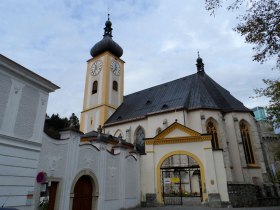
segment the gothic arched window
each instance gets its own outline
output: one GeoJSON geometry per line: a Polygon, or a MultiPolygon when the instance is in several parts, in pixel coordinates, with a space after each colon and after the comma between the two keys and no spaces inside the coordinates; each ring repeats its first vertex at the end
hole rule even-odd
{"type": "Polygon", "coordinates": [[[118,91],[118,85],[117,81],[113,81],[113,90],[118,91]]]}
{"type": "Polygon", "coordinates": [[[214,122],[212,121],[214,120],[209,120],[207,123],[207,133],[212,135],[212,139],[211,141],[212,147],[213,149],[217,149],[221,148],[219,146],[219,142],[218,138],[217,129],[214,122]]]}
{"type": "Polygon", "coordinates": [[[145,153],[145,145],[144,141],[145,137],[144,129],[142,127],[138,127],[138,129],[137,129],[135,134],[136,142],[135,140],[136,146],[136,150],[141,154],[145,153]]]}
{"type": "Polygon", "coordinates": [[[94,81],[92,87],[92,94],[93,94],[97,93],[98,87],[98,82],[96,81],[94,81]]]}
{"type": "Polygon", "coordinates": [[[255,160],[251,143],[250,132],[248,123],[247,123],[243,120],[242,120],[239,125],[240,129],[241,136],[244,149],[245,157],[247,165],[248,164],[255,164],[255,160]]]}

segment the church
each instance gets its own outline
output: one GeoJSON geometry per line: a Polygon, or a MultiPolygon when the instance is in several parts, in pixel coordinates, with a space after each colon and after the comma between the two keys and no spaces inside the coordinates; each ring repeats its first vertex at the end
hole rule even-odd
{"type": "MultiPolygon", "coordinates": [[[[46,104],[41,101],[40,124],[36,138],[39,154],[34,190],[30,189],[29,207],[19,209],[44,209],[47,205],[49,210],[115,210],[132,208],[138,206],[185,205],[206,205],[212,207],[237,207],[267,205],[263,198],[268,197],[279,198],[280,194],[279,185],[272,184],[262,146],[261,134],[252,111],[246,107],[228,91],[217,83],[208,75],[202,59],[199,55],[193,66],[193,74],[137,92],[124,96],[124,86],[125,62],[121,58],[123,50],[112,38],[112,23],[108,17],[105,25],[103,38],[90,49],[91,57],[87,62],[83,104],[80,120],[80,130],[76,130],[72,127],[62,130],[60,139],[54,139],[43,133],[41,126],[46,104]]],[[[44,83],[45,97],[59,87],[35,75],[44,83]]]]}
{"type": "Polygon", "coordinates": [[[233,206],[253,206],[258,205],[258,195],[265,191],[270,191],[275,195],[279,195],[279,187],[268,186],[264,189],[264,184],[270,182],[261,146],[261,137],[252,111],[207,75],[202,58],[198,55],[193,74],[131,94],[124,96],[124,86],[125,62],[121,58],[123,50],[112,38],[112,23],[109,18],[105,24],[103,39],[95,44],[90,51],[91,57],[87,62],[83,107],[80,120],[80,132],[70,128],[61,132],[61,140],[55,140],[45,135],[42,142],[42,149],[39,170],[46,173],[50,192],[54,192],[49,198],[50,205],[55,209],[85,210],[104,209],[125,209],[141,205],[149,206],[168,205],[191,205],[204,204],[212,207],[233,206]]]}
{"type": "MultiPolygon", "coordinates": [[[[125,67],[125,63],[121,58],[123,50],[112,38],[112,22],[108,19],[105,24],[105,30],[103,39],[94,45],[90,51],[92,58],[88,60],[84,96],[83,110],[81,114],[81,130],[87,137],[89,141],[96,135],[94,130],[102,129],[102,133],[121,139],[128,144],[132,144],[139,155],[140,167],[140,191],[141,201],[148,203],[175,204],[176,202],[183,203],[185,197],[199,197],[202,202],[219,203],[229,203],[229,192],[242,188],[246,189],[250,195],[250,188],[254,188],[252,184],[264,183],[268,180],[264,160],[262,153],[257,125],[251,110],[247,108],[227,91],[207,75],[202,58],[198,57],[196,61],[196,70],[194,67],[194,74],[125,96],[123,94],[125,67]],[[175,200],[172,194],[180,194],[182,199],[175,200]]],[[[114,147],[110,150],[114,152],[114,147]]]]}

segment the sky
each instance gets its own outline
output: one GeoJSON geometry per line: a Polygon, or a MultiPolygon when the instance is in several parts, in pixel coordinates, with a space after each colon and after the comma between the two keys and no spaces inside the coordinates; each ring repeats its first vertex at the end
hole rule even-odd
{"type": "Polygon", "coordinates": [[[125,60],[125,95],[186,76],[196,72],[197,51],[199,51],[205,66],[205,72],[249,108],[268,105],[268,100],[264,98],[250,98],[255,95],[253,89],[264,87],[262,78],[279,78],[279,72],[271,70],[275,63],[273,59],[261,64],[251,61],[254,54],[252,50],[253,45],[246,44],[244,38],[232,30],[237,24],[239,20],[235,19],[242,10],[235,12],[230,12],[223,8],[218,9],[213,17],[205,9],[204,0],[72,0],[0,0],[0,53],[58,85],[60,89],[50,94],[47,111],[49,115],[56,113],[63,117],[69,117],[73,112],[79,117],[82,110],[83,97],[87,60],[91,58],[90,51],[93,45],[102,39],[109,6],[110,17],[113,29],[113,38],[123,49],[124,53],[121,59],[125,60]]]}

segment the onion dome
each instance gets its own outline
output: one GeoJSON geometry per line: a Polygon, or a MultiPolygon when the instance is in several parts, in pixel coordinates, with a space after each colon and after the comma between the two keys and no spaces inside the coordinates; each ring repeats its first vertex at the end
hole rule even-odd
{"type": "Polygon", "coordinates": [[[120,57],[123,55],[123,50],[112,38],[112,22],[110,21],[109,14],[108,15],[108,19],[105,24],[103,39],[95,44],[91,49],[90,53],[92,57],[94,57],[106,51],[108,51],[115,55],[115,56],[120,57]]]}
{"type": "Polygon", "coordinates": [[[203,71],[204,73],[204,65],[203,60],[200,56],[198,51],[198,57],[196,61],[197,62],[196,67],[197,65],[197,70],[198,72],[202,72],[203,71]]]}

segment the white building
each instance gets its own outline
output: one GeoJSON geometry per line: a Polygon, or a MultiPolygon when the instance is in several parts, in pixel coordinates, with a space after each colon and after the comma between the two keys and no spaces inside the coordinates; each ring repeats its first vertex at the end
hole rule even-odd
{"type": "Polygon", "coordinates": [[[28,209],[34,209],[34,187],[42,141],[43,129],[49,93],[55,91],[59,87],[47,80],[0,54],[0,205],[17,207],[23,210],[28,209]]]}

